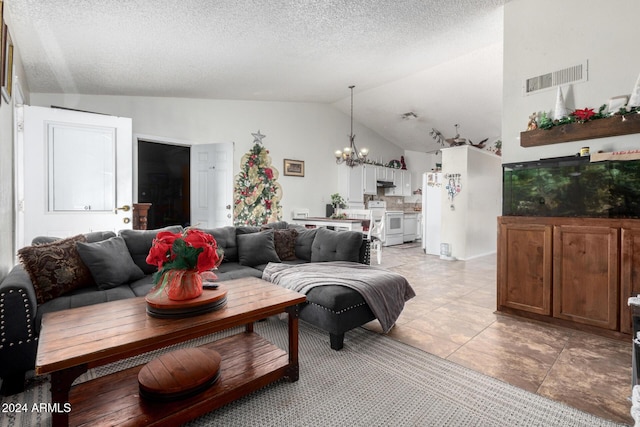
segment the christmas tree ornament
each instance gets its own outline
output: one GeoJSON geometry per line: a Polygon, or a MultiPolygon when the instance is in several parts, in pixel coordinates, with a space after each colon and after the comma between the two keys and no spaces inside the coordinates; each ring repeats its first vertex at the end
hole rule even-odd
{"type": "Polygon", "coordinates": [[[555,106],[553,120],[561,120],[568,116],[568,112],[566,108],[561,88],[558,85],[556,102],[555,106]]]}
{"type": "Polygon", "coordinates": [[[627,104],[627,109],[629,109],[633,107],[640,107],[640,75],[639,75],[631,94],[630,98],[627,104]]]}
{"type": "Polygon", "coordinates": [[[280,185],[277,181],[279,174],[276,168],[272,166],[269,152],[263,145],[262,139],[267,137],[259,132],[252,133],[254,145],[241,159],[240,171],[236,177],[234,189],[234,222],[236,226],[243,225],[258,226],[271,222],[279,221],[282,216],[282,209],[280,203],[282,196],[282,190],[280,185]]]}

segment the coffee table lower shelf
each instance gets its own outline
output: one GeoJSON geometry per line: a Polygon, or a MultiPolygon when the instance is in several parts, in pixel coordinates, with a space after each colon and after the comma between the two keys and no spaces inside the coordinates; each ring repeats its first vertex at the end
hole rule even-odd
{"type": "Polygon", "coordinates": [[[140,397],[137,375],[143,365],[131,368],[73,386],[69,396],[71,411],[69,415],[69,426],[177,426],[220,407],[282,378],[288,378],[290,382],[298,380],[298,366],[290,363],[288,354],[254,332],[245,332],[204,345],[220,353],[222,360],[220,366],[220,377],[216,383],[205,391],[195,396],[172,402],[153,402],[140,397]]]}

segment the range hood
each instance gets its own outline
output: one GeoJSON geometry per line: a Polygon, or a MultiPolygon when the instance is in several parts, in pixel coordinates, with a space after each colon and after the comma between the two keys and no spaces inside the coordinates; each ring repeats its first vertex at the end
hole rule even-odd
{"type": "Polygon", "coordinates": [[[392,181],[384,181],[378,180],[377,183],[377,187],[388,188],[394,188],[396,187],[392,181]]]}

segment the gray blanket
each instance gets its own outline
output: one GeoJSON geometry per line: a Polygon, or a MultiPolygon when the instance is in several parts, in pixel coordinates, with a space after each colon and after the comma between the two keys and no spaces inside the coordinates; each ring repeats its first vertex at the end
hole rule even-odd
{"type": "Polygon", "coordinates": [[[404,307],[404,303],[415,296],[415,293],[406,279],[402,275],[382,269],[354,262],[334,261],[292,265],[280,263],[269,263],[264,270],[262,278],[273,283],[306,295],[313,288],[317,286],[338,285],[348,287],[360,293],[380,323],[385,334],[392,328],[404,307]]]}

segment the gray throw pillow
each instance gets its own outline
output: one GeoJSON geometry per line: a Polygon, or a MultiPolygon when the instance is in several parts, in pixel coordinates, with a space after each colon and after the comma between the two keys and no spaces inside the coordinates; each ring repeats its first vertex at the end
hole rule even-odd
{"type": "Polygon", "coordinates": [[[151,274],[157,271],[157,266],[145,263],[153,242],[153,240],[159,231],[167,231],[175,233],[182,233],[184,229],[180,224],[159,229],[149,230],[122,230],[118,233],[124,240],[125,242],[131,257],[136,265],[146,274],[151,274]]]}
{"type": "Polygon", "coordinates": [[[334,231],[323,228],[319,228],[317,232],[312,245],[311,262],[344,261],[359,262],[359,250],[362,243],[363,236],[361,232],[349,231],[334,231]]]}
{"type": "Polygon", "coordinates": [[[88,268],[99,289],[104,290],[116,287],[129,282],[140,279],[146,274],[134,263],[128,250],[125,242],[122,237],[113,237],[107,240],[91,243],[76,242],[77,250],[81,258],[88,268]]]}
{"type": "Polygon", "coordinates": [[[236,239],[236,230],[234,226],[224,226],[212,229],[203,229],[201,230],[212,235],[216,241],[218,248],[224,252],[223,262],[238,262],[238,251],[236,239]]]}
{"type": "Polygon", "coordinates": [[[255,266],[272,262],[281,262],[275,250],[274,237],[274,233],[272,229],[253,233],[237,235],[239,263],[246,266],[255,266]]]}

